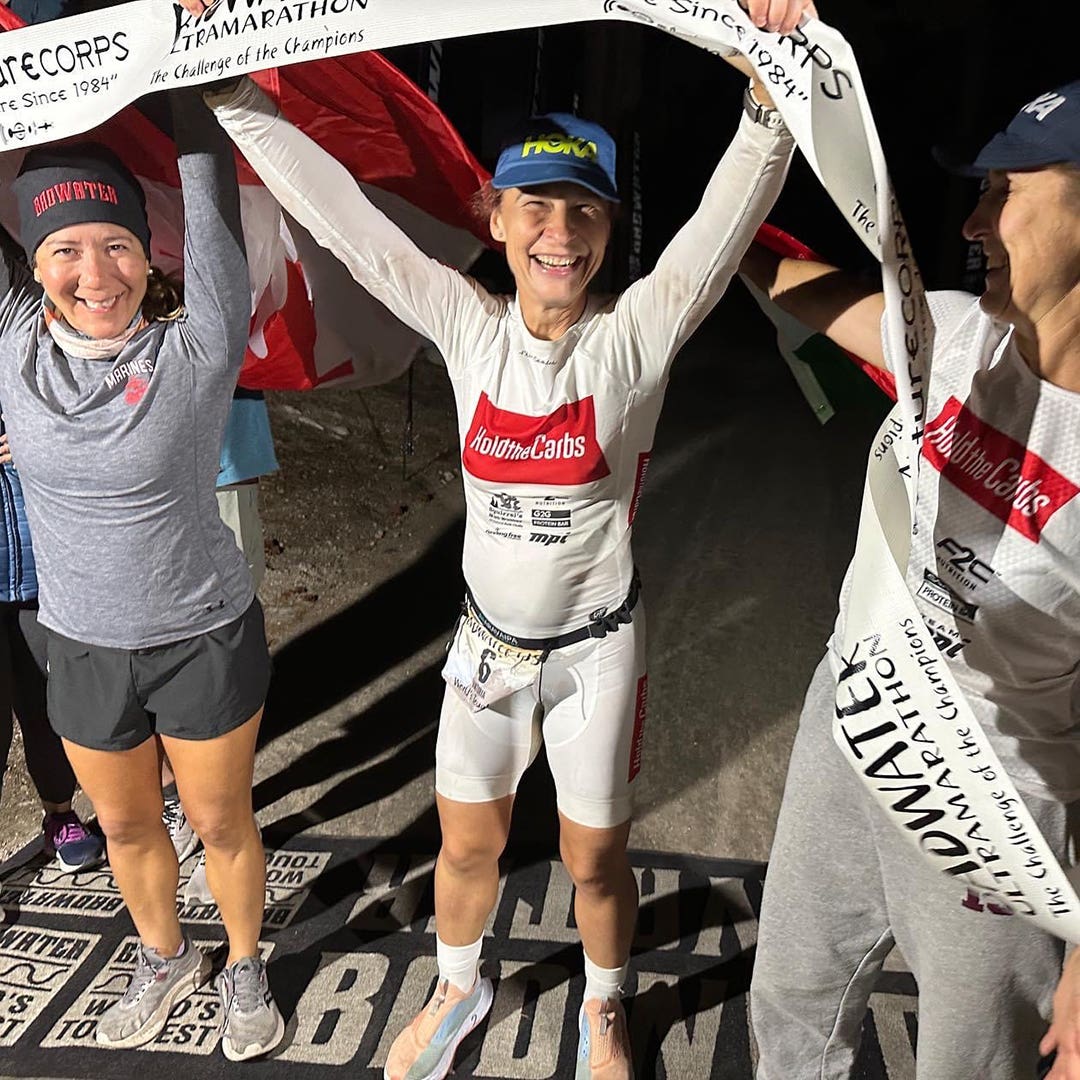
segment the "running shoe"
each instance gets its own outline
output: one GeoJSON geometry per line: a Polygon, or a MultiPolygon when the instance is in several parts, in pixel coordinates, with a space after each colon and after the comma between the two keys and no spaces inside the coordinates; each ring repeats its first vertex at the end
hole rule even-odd
{"type": "Polygon", "coordinates": [[[216,979],[222,1005],[221,1043],[224,1054],[231,1061],[242,1061],[268,1053],[278,1045],[283,1037],[285,1025],[269,989],[265,963],[260,957],[255,956],[241,959],[226,967],[216,979]]]}
{"type": "Polygon", "coordinates": [[[130,1048],[152,1041],[165,1026],[173,1006],[205,983],[210,974],[211,962],[194,944],[185,939],[183,953],[171,958],[163,957],[148,947],[141,945],[134,973],[123,997],[103,1013],[97,1023],[95,1038],[99,1044],[115,1048],[130,1048]]]}
{"type": "Polygon", "coordinates": [[[199,839],[187,818],[179,798],[165,798],[162,818],[175,851],[179,863],[183,863],[186,858],[192,854],[198,845],[199,839]]]}
{"type": "Polygon", "coordinates": [[[625,1013],[622,1005],[618,1000],[590,998],[583,1003],[579,1015],[579,1040],[576,1065],[575,1080],[634,1080],[625,1013]]]}
{"type": "Polygon", "coordinates": [[[397,1037],[391,1047],[384,1071],[384,1080],[441,1080],[449,1074],[457,1047],[483,1019],[491,1007],[493,996],[491,981],[480,977],[472,991],[465,993],[445,980],[439,983],[429,1003],[397,1037]]]}
{"type": "Polygon", "coordinates": [[[203,849],[185,887],[184,898],[185,904],[192,904],[207,905],[216,903],[208,885],[206,874],[206,853],[203,849]]]}
{"type": "Polygon", "coordinates": [[[62,813],[45,813],[42,826],[45,838],[45,849],[55,854],[56,862],[64,873],[72,873],[99,865],[104,859],[104,844],[100,837],[86,828],[73,810],[62,813]]]}

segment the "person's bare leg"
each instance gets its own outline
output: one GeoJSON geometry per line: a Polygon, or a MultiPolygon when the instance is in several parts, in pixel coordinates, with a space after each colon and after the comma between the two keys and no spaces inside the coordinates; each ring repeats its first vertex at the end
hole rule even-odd
{"type": "Polygon", "coordinates": [[[188,818],[203,843],[206,853],[206,881],[216,902],[229,939],[228,965],[242,958],[256,955],[265,902],[265,854],[253,811],[251,794],[256,740],[262,709],[248,721],[222,736],[206,740],[183,740],[163,735],[162,742],[176,777],[177,788],[188,818]]]}
{"type": "Polygon", "coordinates": [[[587,827],[571,821],[560,813],[560,847],[563,860],[575,886],[575,915],[585,953],[595,964],[608,969],[620,968],[629,958],[638,912],[638,888],[626,852],[630,821],[614,827],[601,829],[587,827]]]}
{"type": "Polygon", "coordinates": [[[178,867],[175,853],[161,817],[163,808],[156,741],[152,737],[131,750],[104,751],[85,748],[64,739],[65,750],[81,787],[93,804],[108,843],[110,868],[143,944],[165,957],[174,956],[183,940],[176,909],[178,867]]]}
{"type": "Polygon", "coordinates": [[[457,802],[435,794],[442,833],[442,843],[435,870],[435,906],[438,937],[449,946],[463,946],[471,944],[480,938],[497,898],[499,878],[498,860],[505,846],[509,829],[514,796],[482,803],[457,802]]]}

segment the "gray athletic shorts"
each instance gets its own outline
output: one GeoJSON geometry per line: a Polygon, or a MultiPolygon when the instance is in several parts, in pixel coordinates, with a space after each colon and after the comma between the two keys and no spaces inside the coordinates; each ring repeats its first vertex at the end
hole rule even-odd
{"type": "Polygon", "coordinates": [[[86,748],[113,751],[132,749],[155,734],[200,741],[220,736],[248,721],[264,704],[271,675],[261,606],[255,599],[243,616],[217,629],[161,646],[130,650],[82,643],[48,630],[48,715],[53,728],[61,737],[86,748]]]}

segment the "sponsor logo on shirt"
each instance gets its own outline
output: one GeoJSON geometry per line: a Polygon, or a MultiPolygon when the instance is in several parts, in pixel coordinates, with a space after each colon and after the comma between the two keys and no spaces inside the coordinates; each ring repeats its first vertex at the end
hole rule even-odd
{"type": "Polygon", "coordinates": [[[972,548],[951,537],[945,537],[937,543],[938,559],[945,572],[967,588],[975,590],[980,583],[987,584],[998,572],[989,564],[978,557],[972,548]]]}
{"type": "Polygon", "coordinates": [[[924,579],[917,591],[917,596],[924,599],[955,616],[973,622],[979,606],[964,601],[954,593],[946,583],[925,567],[923,573],[924,579]]]}
{"type": "Polygon", "coordinates": [[[923,448],[924,457],[950,482],[999,519],[1036,543],[1053,514],[1077,495],[1080,489],[1045,461],[1010,436],[983,421],[954,397],[950,397],[937,418],[927,427],[923,448]]]}
{"type": "Polygon", "coordinates": [[[511,483],[566,485],[586,484],[608,476],[610,471],[596,437],[595,410],[592,396],[561,406],[548,415],[536,417],[497,408],[482,392],[465,439],[462,460],[464,468],[477,479],[511,483]]]}
{"type": "Polygon", "coordinates": [[[543,527],[555,529],[569,529],[571,525],[571,511],[567,509],[556,510],[542,507],[533,507],[532,512],[532,523],[534,527],[543,527]]]}

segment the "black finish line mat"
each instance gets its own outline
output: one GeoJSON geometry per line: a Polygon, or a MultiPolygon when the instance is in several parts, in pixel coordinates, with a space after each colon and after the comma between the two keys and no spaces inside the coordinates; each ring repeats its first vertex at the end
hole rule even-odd
{"type": "MultiPolygon", "coordinates": [[[[0,1077],[126,1079],[143,1071],[191,1080],[228,1075],[259,1079],[334,1077],[380,1078],[390,1043],[427,998],[435,978],[432,856],[406,853],[372,840],[329,840],[301,837],[285,848],[268,852],[268,889],[263,936],[272,989],[287,1021],[286,1039],[271,1058],[238,1066],[226,1061],[218,1048],[219,1001],[211,984],[179,1004],[159,1038],[145,1049],[116,1051],[97,1046],[93,1038],[98,1015],[123,993],[134,965],[136,938],[108,869],[61,876],[39,857],[4,870],[0,893],[0,1077]]],[[[694,1080],[749,1080],[751,1071],[747,1000],[763,874],[760,864],[637,852],[631,855],[642,895],[635,951],[636,993],[627,1003],[638,1080],[654,1077],[694,1080]]],[[[492,1012],[460,1047],[454,1076],[533,1079],[572,1077],[578,1007],[583,987],[582,958],[574,925],[571,885],[561,865],[546,858],[506,863],[491,934],[485,945],[483,971],[497,981],[492,1012]]],[[[905,1080],[914,1075],[915,986],[910,974],[884,972],[867,1020],[859,1080],[905,1080]]],[[[223,963],[223,931],[214,906],[192,905],[180,911],[189,935],[223,963]]],[[[195,863],[192,857],[181,870],[185,880],[195,863]]]]}

